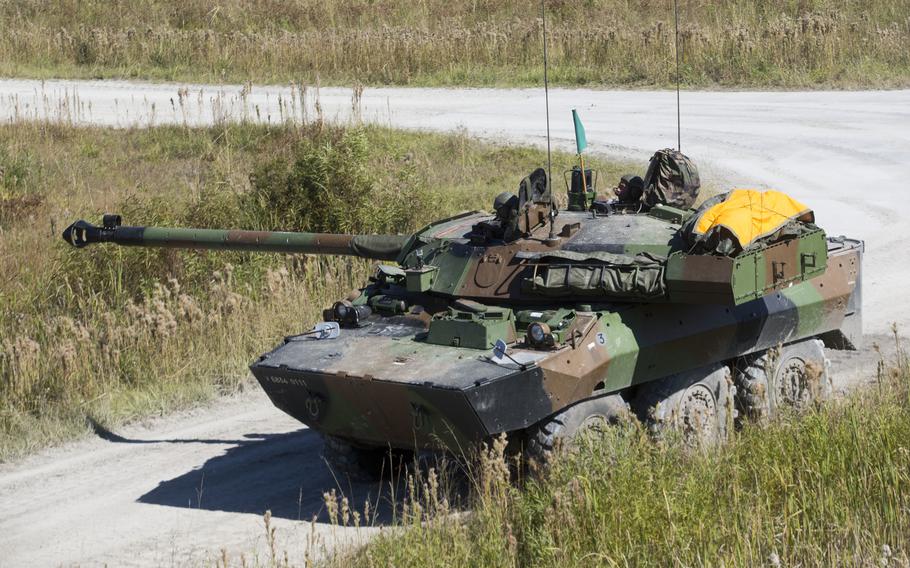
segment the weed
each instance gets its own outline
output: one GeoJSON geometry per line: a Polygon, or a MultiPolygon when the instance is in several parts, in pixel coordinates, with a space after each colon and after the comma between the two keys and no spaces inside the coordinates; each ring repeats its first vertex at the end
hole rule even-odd
{"type": "MultiPolygon", "coordinates": [[[[762,565],[785,566],[906,566],[910,560],[910,464],[910,400],[907,395],[910,378],[905,356],[898,343],[898,356],[883,372],[881,390],[864,391],[798,418],[786,417],[764,426],[748,425],[727,446],[710,453],[688,453],[684,447],[652,443],[644,428],[634,423],[606,430],[600,438],[586,438],[580,451],[561,454],[546,477],[526,480],[520,488],[509,481],[507,459],[497,441],[484,451],[476,469],[471,469],[470,515],[452,515],[446,510],[436,515],[404,516],[406,530],[382,533],[361,550],[338,555],[336,564],[360,566],[745,566],[762,565]]],[[[424,495],[421,504],[431,503],[424,495]]]]}
{"type": "MultiPolygon", "coordinates": [[[[82,216],[95,221],[103,211],[117,211],[133,224],[343,232],[407,232],[433,219],[467,209],[487,209],[498,192],[516,187],[517,181],[544,160],[541,151],[522,148],[500,149],[457,135],[414,134],[373,127],[337,128],[317,121],[276,126],[224,125],[211,128],[165,127],[140,130],[119,130],[33,123],[0,126],[0,164],[5,172],[0,192],[43,198],[25,216],[21,209],[0,221],[0,456],[1,460],[87,432],[86,415],[108,424],[189,405],[237,388],[243,382],[248,362],[287,335],[306,329],[320,318],[321,309],[367,279],[370,263],[357,259],[96,246],[76,252],[59,240],[63,226],[82,216]],[[462,159],[450,160],[454,148],[462,159]]],[[[610,177],[619,177],[618,166],[599,163],[610,177]]]]}
{"type": "MultiPolygon", "coordinates": [[[[210,0],[191,0],[175,5],[161,0],[140,3],[66,0],[49,6],[44,1],[16,0],[0,4],[0,71],[5,75],[142,78],[218,82],[322,82],[327,84],[478,85],[537,85],[541,82],[539,1],[496,2],[472,0],[406,2],[402,0],[326,2],[268,0],[215,6],[210,0]]],[[[910,5],[907,0],[852,2],[841,0],[707,2],[682,0],[679,38],[683,81],[692,86],[781,86],[798,88],[906,85],[910,76],[910,5]]],[[[549,1],[550,80],[562,85],[670,85],[674,78],[673,6],[671,0],[565,2],[549,1]]]]}
{"type": "Polygon", "coordinates": [[[26,151],[9,148],[0,147],[0,226],[4,226],[12,222],[19,222],[29,219],[44,201],[43,190],[41,183],[41,168],[34,163],[32,156],[26,151]]]}

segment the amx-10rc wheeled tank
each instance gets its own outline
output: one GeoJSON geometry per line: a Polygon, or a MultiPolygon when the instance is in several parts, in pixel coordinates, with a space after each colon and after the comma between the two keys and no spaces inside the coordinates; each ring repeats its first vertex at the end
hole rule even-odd
{"type": "Polygon", "coordinates": [[[786,404],[799,407],[827,397],[831,388],[823,347],[853,349],[861,336],[861,241],[826,236],[807,207],[776,191],[733,190],[691,208],[698,184],[697,176],[661,176],[651,168],[642,197],[632,203],[597,201],[591,172],[575,169],[568,178],[570,210],[556,211],[546,171],[539,169],[521,182],[518,193],[497,196],[494,213],[472,212],[440,220],[408,236],[346,235],[122,226],[119,216],[107,215],[101,227],[80,221],[66,229],[64,239],[77,247],[103,242],[134,246],[349,255],[380,261],[370,282],[324,311],[325,322],[286,341],[251,364],[252,373],[277,407],[324,435],[327,458],[341,466],[390,449],[446,449],[462,452],[469,444],[508,432],[535,459],[546,460],[557,442],[569,443],[581,430],[633,414],[648,422],[651,431],[681,430],[687,440],[710,441],[725,437],[735,416],[767,416],[786,404]]]}

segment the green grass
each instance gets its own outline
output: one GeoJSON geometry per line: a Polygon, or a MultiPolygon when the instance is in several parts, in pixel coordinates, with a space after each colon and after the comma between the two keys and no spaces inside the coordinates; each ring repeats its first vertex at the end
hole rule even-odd
{"type": "MultiPolygon", "coordinates": [[[[518,181],[546,159],[539,149],[491,146],[462,135],[415,134],[376,127],[332,127],[318,122],[301,126],[235,125],[202,129],[174,127],[123,130],[26,123],[0,126],[0,368],[0,461],[87,433],[86,416],[110,425],[183,407],[238,389],[248,375],[246,364],[289,334],[302,331],[319,319],[322,309],[368,278],[371,265],[367,261],[309,256],[155,250],[96,246],[76,252],[59,239],[63,228],[80,217],[98,223],[102,212],[121,212],[127,224],[334,231],[405,233],[439,217],[470,209],[488,209],[498,192],[517,189],[518,181]]],[[[595,162],[608,181],[621,175],[618,164],[595,162]]],[[[569,167],[570,156],[557,153],[554,167],[569,167]]]]}
{"type": "Polygon", "coordinates": [[[519,486],[510,483],[500,450],[491,451],[471,472],[470,514],[453,517],[438,483],[411,482],[410,496],[399,513],[404,530],[385,532],[361,550],[341,555],[334,560],[343,566],[543,566],[906,566],[910,558],[910,366],[905,355],[879,377],[879,386],[800,417],[787,416],[765,428],[748,425],[725,447],[714,452],[692,453],[673,445],[655,445],[640,426],[618,429],[587,442],[580,451],[557,462],[549,477],[519,486]]]}
{"type": "MultiPolygon", "coordinates": [[[[198,0],[133,2],[125,0],[10,0],[0,4],[0,74],[29,77],[130,78],[200,82],[237,82],[428,85],[538,85],[542,81],[540,7],[538,0],[416,0],[328,0],[261,0],[254,2],[198,0]]],[[[730,0],[723,2],[680,0],[680,47],[683,83],[691,87],[822,88],[894,87],[910,85],[910,0],[730,0]]],[[[672,0],[586,0],[582,1],[548,0],[551,82],[566,86],[670,86],[675,78],[672,0]]]]}

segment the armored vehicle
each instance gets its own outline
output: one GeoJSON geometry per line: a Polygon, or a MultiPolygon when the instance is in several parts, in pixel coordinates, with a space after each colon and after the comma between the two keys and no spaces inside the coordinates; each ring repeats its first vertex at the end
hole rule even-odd
{"type": "Polygon", "coordinates": [[[100,242],[131,246],[351,255],[378,261],[372,279],[324,311],[325,322],[284,342],[252,363],[251,371],[276,406],[326,437],[326,457],[338,466],[352,467],[387,449],[444,449],[460,452],[470,444],[504,433],[521,442],[530,457],[546,461],[557,443],[569,443],[588,428],[636,414],[657,434],[673,428],[697,443],[725,438],[737,415],[768,416],[784,405],[800,407],[825,398],[831,388],[823,346],[852,349],[861,338],[861,241],[825,235],[809,209],[781,193],[737,190],[709,199],[696,210],[687,199],[621,204],[595,200],[590,172],[572,174],[568,210],[556,211],[547,173],[540,168],[521,182],[517,193],[497,196],[494,213],[473,212],[439,220],[408,236],[346,235],[122,226],[119,216],[106,215],[100,227],[79,220],[64,231],[64,240],[78,247],[100,242]]]}

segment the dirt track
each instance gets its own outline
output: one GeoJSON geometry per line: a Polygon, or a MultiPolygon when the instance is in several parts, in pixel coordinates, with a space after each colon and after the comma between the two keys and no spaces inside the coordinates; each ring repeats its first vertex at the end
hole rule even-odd
{"type": "MultiPolygon", "coordinates": [[[[116,434],[102,431],[98,437],[39,455],[10,466],[0,466],[0,567],[79,565],[139,566],[208,565],[221,557],[221,548],[226,549],[233,565],[240,565],[240,555],[266,562],[270,554],[263,522],[263,511],[272,510],[278,554],[287,552],[296,565],[302,564],[307,550],[318,557],[335,543],[359,542],[375,530],[331,529],[326,523],[322,492],[339,486],[320,458],[321,441],[315,433],[277,411],[257,388],[246,393],[219,401],[213,406],[128,428],[116,434]],[[300,522],[318,518],[320,523],[300,522]]],[[[375,485],[344,485],[345,492],[352,491],[361,509],[366,498],[375,510],[380,489],[375,485]]]]}
{"type": "MultiPolygon", "coordinates": [[[[223,546],[235,560],[241,552],[267,558],[261,512],[270,508],[276,516],[280,547],[299,562],[308,546],[312,525],[296,521],[322,514],[321,492],[336,485],[319,458],[319,438],[273,408],[256,390],[205,409],[113,433],[100,431],[98,437],[0,468],[0,566],[79,564],[140,565],[200,564],[219,555],[223,546]]],[[[864,302],[867,333],[884,334],[891,321],[910,324],[910,307],[904,293],[910,274],[903,234],[910,222],[906,199],[910,177],[910,91],[836,93],[683,93],[683,150],[698,160],[705,178],[721,179],[728,184],[772,186],[789,191],[815,208],[819,222],[833,234],[846,234],[866,239],[864,302]]],[[[120,126],[172,123],[201,124],[223,119],[278,120],[302,111],[285,88],[256,88],[242,96],[239,87],[189,87],[189,95],[178,96],[178,86],[116,83],[0,81],[0,118],[46,118],[120,126]]],[[[543,96],[537,91],[367,89],[361,100],[363,118],[403,127],[448,130],[459,128],[491,140],[543,144],[543,96]]],[[[577,106],[585,123],[591,151],[643,161],[656,148],[675,145],[675,94],[659,92],[557,91],[551,93],[554,141],[559,148],[571,149],[572,133],[568,110],[577,106]]],[[[876,368],[873,355],[839,355],[834,368],[840,389],[854,384],[876,368]]],[[[352,110],[349,90],[323,89],[319,100],[327,117],[346,119],[352,110]]],[[[375,485],[357,489],[357,502],[376,497],[375,485]]],[[[341,536],[361,539],[371,531],[349,531],[341,536]]],[[[315,532],[331,541],[330,530],[318,523],[315,532]]]]}

